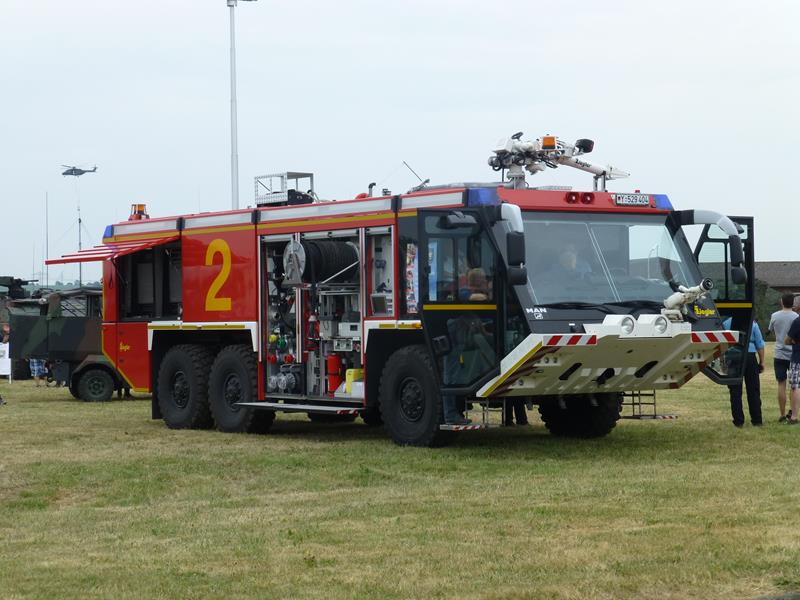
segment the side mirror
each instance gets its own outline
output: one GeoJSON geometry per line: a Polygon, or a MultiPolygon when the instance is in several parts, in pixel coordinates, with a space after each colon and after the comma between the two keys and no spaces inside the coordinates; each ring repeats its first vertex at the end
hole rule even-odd
{"type": "Polygon", "coordinates": [[[744,258],[743,245],[741,240],[738,236],[733,235],[729,236],[730,257],[730,261],[733,266],[739,266],[744,264],[744,258]]]}
{"type": "Polygon", "coordinates": [[[527,269],[523,266],[509,266],[507,269],[507,277],[509,285],[515,286],[520,285],[524,285],[528,282],[527,269]]]}
{"type": "Polygon", "coordinates": [[[506,261],[509,266],[518,266],[525,263],[525,237],[523,232],[507,232],[506,243],[507,241],[506,256],[506,261]]]}
{"type": "Polygon", "coordinates": [[[731,274],[732,280],[734,284],[745,284],[747,281],[747,273],[744,267],[736,266],[732,266],[731,269],[731,274]]]}
{"type": "Polygon", "coordinates": [[[457,229],[462,228],[473,229],[478,227],[477,221],[473,215],[465,214],[459,211],[455,211],[441,217],[438,224],[441,229],[457,229]]]}

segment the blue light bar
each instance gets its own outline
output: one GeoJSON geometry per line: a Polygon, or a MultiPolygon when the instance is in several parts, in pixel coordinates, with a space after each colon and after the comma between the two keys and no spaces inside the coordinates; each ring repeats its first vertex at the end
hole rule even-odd
{"type": "Polygon", "coordinates": [[[666,210],[674,210],[673,206],[670,201],[667,195],[663,194],[654,194],[653,197],[655,201],[655,207],[659,209],[666,210]]]}
{"type": "Polygon", "coordinates": [[[486,206],[499,205],[501,202],[498,196],[496,188],[473,188],[468,190],[467,206],[471,207],[486,206]]]}
{"type": "Polygon", "coordinates": [[[103,238],[106,238],[113,237],[113,225],[107,225],[104,231],[103,238]]]}

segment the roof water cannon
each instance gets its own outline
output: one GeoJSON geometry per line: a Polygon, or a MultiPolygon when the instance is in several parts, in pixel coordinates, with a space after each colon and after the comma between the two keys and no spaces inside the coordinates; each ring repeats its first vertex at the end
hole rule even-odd
{"type": "Polygon", "coordinates": [[[555,136],[544,136],[533,141],[522,141],[522,132],[518,132],[509,138],[501,139],[488,160],[488,164],[496,171],[508,170],[509,188],[518,189],[528,187],[525,178],[525,170],[532,175],[544,170],[548,167],[568,166],[594,174],[594,191],[606,191],[606,181],[628,177],[629,173],[611,166],[599,167],[576,157],[592,152],[595,143],[588,139],[579,139],[572,145],[560,140],[555,136]]]}
{"type": "Polygon", "coordinates": [[[714,284],[712,280],[708,278],[704,278],[698,285],[688,288],[682,285],[679,285],[676,292],[666,298],[663,303],[666,310],[661,312],[668,316],[676,316],[676,312],[684,316],[687,312],[686,306],[695,302],[706,295],[714,288],[714,284]]]}

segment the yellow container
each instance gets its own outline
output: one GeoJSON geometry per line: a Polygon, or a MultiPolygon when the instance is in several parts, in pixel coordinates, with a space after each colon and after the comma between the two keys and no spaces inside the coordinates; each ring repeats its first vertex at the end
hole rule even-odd
{"type": "Polygon", "coordinates": [[[362,381],[364,372],[363,369],[347,369],[346,372],[345,385],[345,389],[347,394],[352,394],[352,383],[356,381],[362,381]]]}

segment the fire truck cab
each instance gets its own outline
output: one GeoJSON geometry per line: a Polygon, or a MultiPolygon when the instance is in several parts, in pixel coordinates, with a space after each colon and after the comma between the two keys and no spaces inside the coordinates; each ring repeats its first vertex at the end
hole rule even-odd
{"type": "Polygon", "coordinates": [[[321,201],[316,197],[311,173],[284,173],[256,179],[257,208],[149,219],[136,204],[133,219],[107,227],[102,245],[49,262],[103,261],[103,351],[135,391],[152,392],[152,414],[173,428],[215,427],[228,432],[265,431],[279,412],[303,412],[318,421],[362,419],[373,426],[383,423],[392,439],[400,444],[437,445],[446,442],[454,431],[482,427],[487,423],[446,423],[445,405],[493,407],[516,395],[537,406],[548,429],[558,435],[593,437],[608,434],[619,418],[623,395],[679,387],[701,371],[718,383],[738,383],[752,318],[753,219],[702,211],[677,211],[663,194],[607,192],[604,182],[625,175],[617,169],[595,167],[575,157],[592,149],[587,139],[570,145],[549,137],[522,143],[518,135],[496,149],[489,165],[503,173],[502,182],[421,186],[405,194],[375,197],[366,193],[353,200],[321,201]],[[529,188],[523,175],[557,165],[573,166],[595,175],[592,191],[529,188]],[[685,231],[694,228],[697,242],[691,246],[685,231]]]}

